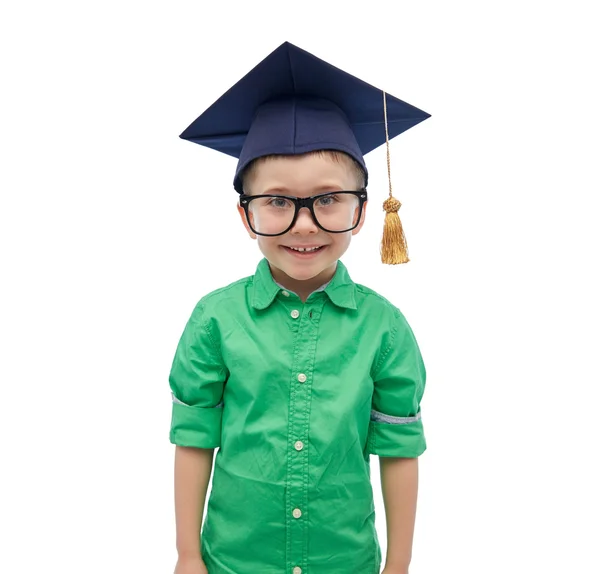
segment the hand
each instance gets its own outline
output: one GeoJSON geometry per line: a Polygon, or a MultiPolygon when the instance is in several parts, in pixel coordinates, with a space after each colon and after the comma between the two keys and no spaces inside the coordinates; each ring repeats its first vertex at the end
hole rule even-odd
{"type": "Polygon", "coordinates": [[[192,558],[187,557],[185,558],[179,558],[175,567],[174,574],[208,574],[208,571],[203,561],[200,557],[192,558]]]}

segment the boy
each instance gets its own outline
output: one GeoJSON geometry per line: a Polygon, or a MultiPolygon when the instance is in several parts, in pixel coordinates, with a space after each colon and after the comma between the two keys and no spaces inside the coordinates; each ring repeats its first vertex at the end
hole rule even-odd
{"type": "Polygon", "coordinates": [[[392,137],[425,119],[429,115],[377,90],[286,42],[271,54],[192,124],[181,136],[239,158],[233,186],[240,195],[238,210],[250,237],[256,239],[263,256],[254,274],[205,296],[196,305],[180,339],[169,378],[174,403],[170,439],[175,445],[175,496],[178,559],[175,574],[379,574],[381,564],[369,467],[370,454],[379,454],[388,533],[385,574],[408,574],[417,496],[417,458],[426,448],[420,409],[425,383],[425,369],[414,334],[400,311],[377,293],[352,281],[340,258],[365,222],[368,173],[362,155],[387,140],[388,125],[392,137]],[[214,453],[217,447],[212,487],[202,532],[200,528],[214,453]]]}

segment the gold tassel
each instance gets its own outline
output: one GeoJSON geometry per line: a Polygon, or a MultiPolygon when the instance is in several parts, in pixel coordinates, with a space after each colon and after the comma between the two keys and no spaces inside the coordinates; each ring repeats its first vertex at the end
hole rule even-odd
{"type": "Polygon", "coordinates": [[[389,197],[384,201],[383,206],[386,213],[385,217],[383,235],[381,246],[381,259],[384,264],[401,264],[409,262],[407,244],[402,225],[398,212],[401,206],[401,202],[392,196],[391,171],[390,163],[389,142],[387,120],[386,93],[383,91],[385,132],[386,138],[387,160],[389,188],[389,197]]]}
{"type": "Polygon", "coordinates": [[[385,200],[383,206],[386,211],[381,249],[381,259],[384,264],[400,264],[409,262],[406,240],[398,211],[402,202],[391,196],[385,200]]]}

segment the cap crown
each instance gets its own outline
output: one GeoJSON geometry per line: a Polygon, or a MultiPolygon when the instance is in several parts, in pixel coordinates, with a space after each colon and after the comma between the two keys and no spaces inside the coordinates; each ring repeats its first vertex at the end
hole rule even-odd
{"type": "MultiPolygon", "coordinates": [[[[303,50],[285,41],[214,103],[185,130],[180,137],[211,148],[239,159],[233,186],[241,193],[241,172],[253,160],[266,155],[279,154],[293,155],[318,150],[331,149],[346,152],[360,164],[367,174],[366,167],[362,156],[385,142],[385,132],[382,91],[303,50]]],[[[429,114],[393,96],[386,95],[389,139],[394,137],[428,118],[429,114]]]]}

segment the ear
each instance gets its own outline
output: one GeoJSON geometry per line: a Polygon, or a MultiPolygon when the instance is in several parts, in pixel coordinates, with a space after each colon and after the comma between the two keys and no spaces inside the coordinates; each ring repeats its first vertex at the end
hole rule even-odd
{"type": "Polygon", "coordinates": [[[243,207],[238,204],[237,207],[238,212],[247,231],[249,235],[252,239],[256,239],[257,235],[253,232],[248,224],[245,211],[243,207]]]}
{"type": "Polygon", "coordinates": [[[368,201],[366,201],[363,206],[363,208],[360,221],[356,228],[352,230],[352,235],[356,235],[361,229],[364,224],[366,216],[367,205],[368,201]]]}

